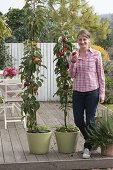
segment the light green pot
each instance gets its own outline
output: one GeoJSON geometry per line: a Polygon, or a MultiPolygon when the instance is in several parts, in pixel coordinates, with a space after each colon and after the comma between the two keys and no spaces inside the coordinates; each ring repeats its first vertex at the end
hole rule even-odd
{"type": "Polygon", "coordinates": [[[44,154],[48,153],[49,149],[50,141],[52,133],[53,132],[43,133],[28,133],[27,131],[27,136],[29,148],[30,152],[36,154],[44,154]]]}
{"type": "Polygon", "coordinates": [[[57,132],[56,130],[55,135],[56,139],[58,148],[58,152],[63,153],[71,153],[75,152],[78,139],[79,133],[79,131],[75,132],[57,132]]]}

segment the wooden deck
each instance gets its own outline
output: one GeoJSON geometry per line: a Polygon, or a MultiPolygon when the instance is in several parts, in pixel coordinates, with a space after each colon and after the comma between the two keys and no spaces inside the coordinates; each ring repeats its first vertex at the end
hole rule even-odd
{"type": "MultiPolygon", "coordinates": [[[[25,129],[23,127],[22,123],[10,123],[8,124],[8,128],[6,131],[4,128],[4,124],[3,115],[0,115],[0,170],[46,170],[59,170],[86,169],[107,168],[112,168],[113,166],[113,157],[102,157],[100,154],[100,150],[93,152],[91,158],[89,159],[82,159],[83,140],[82,136],[80,135],[78,143],[76,152],[72,154],[64,154],[58,153],[57,148],[56,142],[54,136],[54,131],[51,139],[51,143],[49,153],[44,155],[36,155],[29,153],[29,150],[26,135],[25,129]]],[[[63,114],[59,109],[59,103],[47,102],[41,102],[41,106],[38,112],[37,119],[39,123],[47,124],[48,125],[54,130],[54,126],[63,123],[63,114]]],[[[71,110],[70,113],[68,117],[69,122],[73,123],[73,119],[72,112],[71,110]]]]}

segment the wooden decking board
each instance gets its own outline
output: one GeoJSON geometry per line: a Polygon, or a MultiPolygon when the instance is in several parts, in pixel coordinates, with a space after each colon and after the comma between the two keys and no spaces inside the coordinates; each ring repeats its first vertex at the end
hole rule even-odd
{"type": "Polygon", "coordinates": [[[16,126],[16,128],[20,141],[23,151],[27,161],[30,162],[28,161],[33,162],[31,161],[35,162],[33,161],[38,161],[35,155],[30,153],[29,152],[28,144],[27,139],[26,133],[25,130],[21,124],[19,128],[19,126],[16,126]]]}
{"type": "MultiPolygon", "coordinates": [[[[81,134],[80,134],[76,150],[76,152],[71,154],[63,154],[58,152],[56,141],[54,134],[54,127],[63,123],[63,113],[59,108],[59,103],[49,102],[41,102],[41,106],[37,113],[37,119],[39,123],[44,124],[45,124],[51,127],[53,132],[50,144],[49,153],[43,155],[39,155],[31,154],[29,151],[26,133],[21,122],[15,123],[8,123],[8,129],[6,130],[4,129],[3,112],[0,116],[0,134],[1,132],[0,139],[0,170],[32,170],[30,169],[37,170],[67,170],[82,169],[109,168],[113,167],[113,157],[102,157],[100,154],[100,149],[99,149],[92,154],[90,159],[82,159],[83,139],[81,134]]],[[[70,123],[74,123],[73,119],[72,110],[71,109],[68,116],[68,120],[70,123]]],[[[99,110],[105,109],[100,106],[99,110]]],[[[9,114],[7,115],[10,115],[10,111],[9,114]]]]}
{"type": "Polygon", "coordinates": [[[3,149],[2,145],[1,134],[0,132],[0,163],[3,163],[4,161],[3,149]]]}
{"type": "Polygon", "coordinates": [[[44,162],[45,161],[37,162],[30,162],[28,163],[24,162],[26,163],[21,162],[21,163],[3,164],[0,164],[0,169],[4,170],[8,169],[9,170],[38,170],[36,169],[41,170],[64,170],[68,169],[66,170],[84,169],[82,170],[86,169],[103,168],[113,167],[113,159],[109,159],[111,158],[107,159],[83,159],[71,160],[55,161],[56,160],[52,161],[44,162]]]}
{"type": "Polygon", "coordinates": [[[53,145],[51,143],[49,151],[47,155],[49,161],[58,160],[59,160],[59,158],[56,152],[56,150],[55,150],[53,145]]]}
{"type": "Polygon", "coordinates": [[[12,145],[8,131],[9,130],[2,129],[1,134],[2,142],[3,152],[4,158],[4,162],[15,162],[15,158],[14,153],[12,146],[12,145]]]}
{"type": "Polygon", "coordinates": [[[36,157],[39,162],[44,161],[48,161],[48,158],[46,154],[36,154],[36,157]]]}
{"type": "Polygon", "coordinates": [[[13,150],[15,156],[16,162],[25,162],[26,160],[26,159],[22,146],[20,142],[19,137],[15,128],[10,128],[8,129],[11,141],[13,150]]]}

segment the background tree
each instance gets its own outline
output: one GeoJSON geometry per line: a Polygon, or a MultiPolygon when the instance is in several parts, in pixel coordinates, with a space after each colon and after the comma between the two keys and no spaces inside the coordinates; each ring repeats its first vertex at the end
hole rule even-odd
{"type": "Polygon", "coordinates": [[[101,16],[100,16],[102,21],[108,20],[107,21],[109,22],[110,26],[111,32],[107,34],[107,38],[103,41],[104,40],[97,37],[96,42],[96,44],[101,46],[108,51],[111,59],[113,58],[113,14],[105,14],[101,16]]]}
{"type": "Polygon", "coordinates": [[[12,56],[7,53],[7,48],[8,48],[5,44],[5,42],[2,38],[0,41],[0,70],[1,70],[5,69],[3,68],[7,66],[12,66],[12,56]]]}
{"type": "Polygon", "coordinates": [[[52,0],[48,0],[49,14],[50,21],[52,26],[51,31],[48,33],[52,34],[53,40],[51,41],[56,41],[62,31],[66,31],[68,30],[70,35],[72,35],[72,39],[75,43],[76,39],[77,38],[75,38],[78,31],[79,30],[82,28],[86,28],[87,29],[94,35],[93,38],[94,42],[97,37],[97,36],[102,39],[105,39],[107,35],[110,31],[109,26],[109,22],[107,21],[101,21],[99,16],[98,16],[94,13],[93,8],[89,6],[88,2],[87,2],[84,0],[82,0],[82,2],[79,0],[57,0],[56,1],[52,0]]]}
{"type": "Polygon", "coordinates": [[[24,11],[24,25],[26,28],[27,36],[31,41],[33,36],[35,40],[36,38],[37,40],[37,36],[39,40],[40,38],[40,36],[41,34],[46,21],[46,15],[45,0],[26,0],[26,3],[23,9],[24,11]],[[35,3],[35,7],[34,5],[35,3]]]}
{"type": "MultiPolygon", "coordinates": [[[[101,43],[108,37],[109,37],[110,31],[109,22],[106,20],[101,20],[101,17],[96,15],[92,7],[84,0],[80,1],[80,0],[49,0],[36,1],[39,3],[35,8],[36,8],[35,17],[32,10],[33,6],[33,0],[26,0],[25,6],[24,6],[22,10],[18,9],[13,9],[11,8],[7,14],[8,19],[8,23],[10,26],[12,30],[12,36],[13,42],[21,42],[28,38],[30,35],[30,30],[33,24],[33,22],[36,26],[38,22],[39,23],[41,24],[35,27],[34,28],[38,34],[38,37],[41,42],[56,42],[62,31],[67,32],[65,31],[69,31],[69,33],[72,37],[72,41],[75,42],[77,33],[78,32],[80,28],[85,28],[89,30],[92,33],[93,37],[93,41],[97,43],[99,45],[106,46],[101,43]],[[30,19],[32,21],[31,25],[26,23],[30,23],[30,19]],[[31,4],[31,9],[30,7],[31,4]]],[[[108,39],[106,43],[110,43],[108,41],[108,39]]]]}
{"type": "Polygon", "coordinates": [[[0,16],[0,39],[3,39],[7,36],[11,36],[11,30],[8,25],[6,21],[6,17],[4,17],[1,13],[0,16]]]}
{"type": "Polygon", "coordinates": [[[5,40],[4,42],[5,37],[10,36],[11,36],[11,30],[7,24],[6,21],[7,18],[2,15],[2,12],[0,15],[0,68],[1,70],[4,69],[5,66],[10,65],[11,65],[12,61],[12,60],[11,56],[7,53],[7,47],[5,45],[5,40]]]}
{"type": "Polygon", "coordinates": [[[7,23],[11,29],[12,31],[12,37],[5,40],[8,42],[21,42],[25,40],[26,38],[27,40],[27,34],[26,27],[24,23],[24,18],[25,18],[24,14],[24,10],[22,9],[20,9],[10,8],[7,14],[6,13],[7,19],[8,17],[7,23]]]}

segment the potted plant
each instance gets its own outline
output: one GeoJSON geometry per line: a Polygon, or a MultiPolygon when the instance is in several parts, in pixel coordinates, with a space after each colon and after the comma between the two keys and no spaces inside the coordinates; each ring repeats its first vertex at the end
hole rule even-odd
{"type": "Polygon", "coordinates": [[[17,75],[17,71],[16,68],[12,67],[8,66],[10,67],[5,67],[3,71],[3,76],[7,78],[11,79],[15,76],[17,75]]]}
{"type": "Polygon", "coordinates": [[[30,152],[39,154],[43,154],[48,152],[51,134],[51,133],[50,129],[43,125],[38,125],[37,122],[37,118],[36,113],[37,115],[37,111],[40,107],[40,104],[38,100],[38,91],[41,86],[42,86],[43,80],[42,76],[40,75],[40,71],[41,67],[45,67],[46,68],[43,64],[42,66],[42,57],[41,53],[40,48],[37,47],[37,43],[33,41],[27,41],[25,45],[24,54],[24,56],[21,63],[20,68],[21,81],[24,82],[24,91],[22,95],[22,97],[23,101],[21,106],[22,112],[24,112],[26,116],[27,126],[27,135],[30,152]]]}
{"type": "Polygon", "coordinates": [[[27,136],[29,147],[31,153],[40,154],[44,154],[48,152],[49,148],[50,141],[51,135],[51,131],[48,127],[43,125],[39,125],[37,122],[37,112],[40,107],[40,103],[38,100],[38,92],[40,87],[42,86],[44,75],[41,75],[40,71],[42,67],[46,68],[46,66],[42,64],[42,57],[41,50],[38,46],[37,41],[38,43],[38,36],[40,35],[40,31],[41,31],[45,20],[43,15],[45,14],[44,9],[43,1],[40,0],[40,2],[35,0],[27,0],[25,5],[26,21],[28,31],[29,35],[28,34],[29,39],[25,42],[24,55],[20,66],[20,70],[21,80],[24,84],[24,91],[22,95],[23,102],[22,103],[21,108],[22,112],[24,112],[26,117],[27,131],[27,136]]]}
{"type": "Polygon", "coordinates": [[[88,131],[89,138],[89,142],[91,143],[94,148],[100,147],[101,149],[101,154],[107,156],[113,156],[113,115],[111,114],[107,111],[107,113],[102,113],[101,117],[98,117],[98,122],[97,120],[96,125],[89,127],[87,131],[88,131]]]}
{"type": "Polygon", "coordinates": [[[67,118],[68,112],[71,107],[72,89],[72,80],[70,76],[69,77],[68,68],[69,70],[68,58],[72,49],[72,43],[71,43],[65,33],[61,37],[59,37],[58,41],[55,46],[54,49],[54,55],[56,55],[56,57],[54,61],[56,62],[55,73],[57,77],[56,78],[57,86],[57,90],[55,94],[56,95],[58,95],[60,99],[60,109],[63,111],[64,115],[64,125],[61,126],[56,128],[55,134],[58,147],[58,151],[64,153],[70,153],[75,152],[75,149],[77,142],[79,130],[76,126],[71,124],[71,125],[67,123],[67,118]]]}

